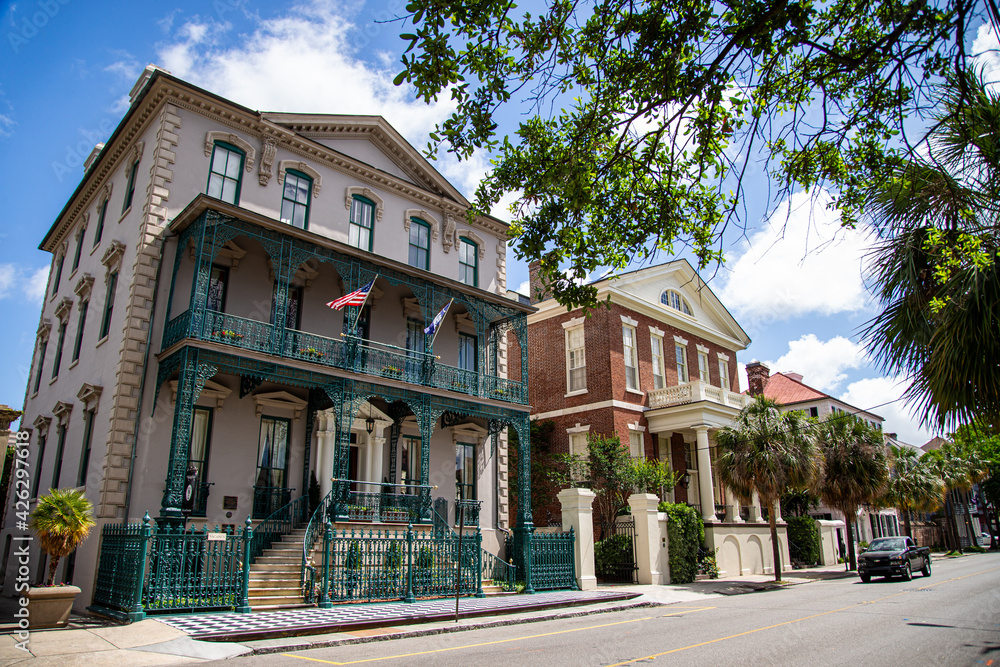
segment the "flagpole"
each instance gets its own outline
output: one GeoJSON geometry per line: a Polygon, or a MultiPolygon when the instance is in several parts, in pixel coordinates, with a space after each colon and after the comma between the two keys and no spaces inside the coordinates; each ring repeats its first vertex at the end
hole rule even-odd
{"type": "MultiPolygon", "coordinates": [[[[435,328],[434,334],[433,332],[431,343],[430,341],[430,347],[433,351],[434,342],[436,341],[436,337],[441,328],[440,325],[435,328]]],[[[451,298],[447,306],[444,310],[446,311],[450,308],[450,304],[451,306],[455,298],[451,298]]]]}
{"type": "Polygon", "coordinates": [[[359,320],[363,309],[371,292],[374,288],[374,283],[376,279],[380,276],[377,273],[371,282],[372,286],[370,290],[365,294],[365,300],[357,307],[359,308],[357,316],[354,323],[351,328],[352,335],[356,331],[359,320]]]}

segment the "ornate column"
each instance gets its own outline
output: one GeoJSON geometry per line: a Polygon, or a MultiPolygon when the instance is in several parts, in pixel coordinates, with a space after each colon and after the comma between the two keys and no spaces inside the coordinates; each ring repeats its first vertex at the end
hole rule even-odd
{"type": "Polygon", "coordinates": [[[336,443],[336,420],[332,408],[317,413],[318,428],[317,433],[317,474],[321,498],[326,496],[330,492],[332,485],[335,441],[336,443]]]}
{"type": "Polygon", "coordinates": [[[518,436],[518,490],[517,523],[514,529],[515,561],[518,575],[523,575],[526,593],[534,593],[531,578],[531,538],[534,530],[531,506],[531,462],[530,429],[528,416],[525,414],[513,420],[518,436]]]}
{"type": "MultiPolygon", "coordinates": [[[[391,429],[391,425],[379,422],[376,427],[375,435],[372,436],[371,465],[371,481],[380,485],[384,476],[383,474],[385,445],[387,441],[386,432],[391,429]]],[[[381,485],[373,489],[381,493],[381,485]]]]}
{"type": "Polygon", "coordinates": [[[704,522],[713,523],[718,522],[715,512],[714,499],[713,474],[708,433],[709,428],[706,424],[693,427],[696,432],[696,455],[698,463],[698,476],[699,490],[702,518],[704,522]]]}
{"type": "Polygon", "coordinates": [[[178,521],[183,522],[184,518],[181,510],[182,498],[188,461],[193,409],[196,402],[207,381],[217,373],[217,367],[206,363],[199,363],[197,349],[185,347],[181,363],[174,409],[174,415],[164,492],[158,521],[178,521]]]}

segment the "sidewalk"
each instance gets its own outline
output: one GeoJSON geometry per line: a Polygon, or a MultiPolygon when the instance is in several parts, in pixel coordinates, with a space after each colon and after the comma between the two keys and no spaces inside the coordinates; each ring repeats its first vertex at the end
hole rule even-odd
{"type": "MultiPolygon", "coordinates": [[[[223,659],[246,654],[261,654],[433,634],[540,621],[621,610],[643,606],[671,604],[778,588],[770,575],[757,575],[723,579],[700,581],[685,585],[609,586],[586,592],[563,591],[526,595],[460,599],[460,621],[454,622],[454,599],[430,600],[410,604],[394,602],[336,606],[330,610],[310,609],[267,612],[247,615],[224,613],[149,617],[138,623],[121,626],[98,619],[73,616],[70,628],[31,631],[28,653],[16,647],[16,636],[9,634],[10,624],[0,625],[0,666],[20,664],[30,667],[92,665],[171,665],[223,659]]],[[[786,572],[781,586],[798,585],[820,580],[856,576],[839,565],[786,572]]],[[[0,619],[11,618],[6,610],[11,601],[3,598],[0,602],[0,619]]]]}

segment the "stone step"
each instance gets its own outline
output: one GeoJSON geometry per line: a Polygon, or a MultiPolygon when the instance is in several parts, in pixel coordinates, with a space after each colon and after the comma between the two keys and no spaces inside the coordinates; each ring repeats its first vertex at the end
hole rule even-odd
{"type": "Polygon", "coordinates": [[[264,565],[270,564],[293,565],[301,565],[301,557],[287,556],[260,556],[254,562],[252,566],[257,564],[264,565]]]}
{"type": "Polygon", "coordinates": [[[305,605],[305,598],[300,595],[295,596],[265,596],[252,598],[251,609],[274,608],[279,606],[292,605],[305,605]]]}
{"type": "Polygon", "coordinates": [[[273,588],[250,588],[248,592],[249,597],[254,599],[264,597],[302,597],[302,590],[298,587],[275,587],[273,588]]]}
{"type": "Polygon", "coordinates": [[[290,564],[280,563],[255,563],[251,565],[250,571],[251,575],[257,572],[263,573],[266,572],[300,572],[301,568],[301,564],[299,563],[290,564]]]}
{"type": "Polygon", "coordinates": [[[251,609],[255,611],[271,611],[287,609],[314,608],[316,605],[309,603],[301,602],[303,603],[281,604],[254,604],[250,605],[251,609]]]}

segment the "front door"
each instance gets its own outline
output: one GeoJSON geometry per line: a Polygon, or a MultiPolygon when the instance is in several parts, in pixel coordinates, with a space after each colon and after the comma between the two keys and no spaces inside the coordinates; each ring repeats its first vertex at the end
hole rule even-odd
{"type": "Polygon", "coordinates": [[[288,445],[291,425],[290,420],[276,417],[262,416],[259,435],[257,474],[255,486],[254,507],[254,518],[261,519],[265,518],[290,501],[291,490],[287,488],[288,445]]]}

